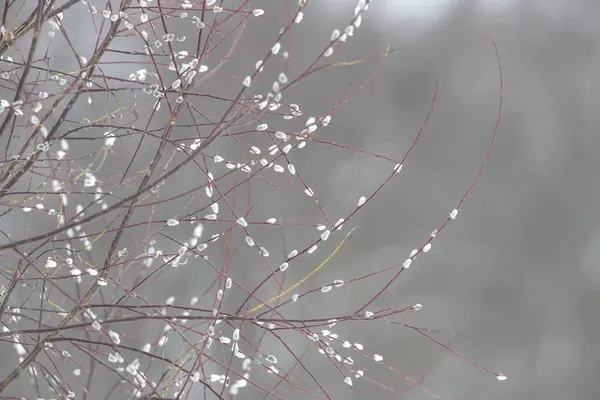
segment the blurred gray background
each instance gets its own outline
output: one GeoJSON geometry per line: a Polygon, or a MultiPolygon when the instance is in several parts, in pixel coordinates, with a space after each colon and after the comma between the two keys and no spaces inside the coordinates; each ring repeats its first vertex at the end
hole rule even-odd
{"type": "MultiPolygon", "coordinates": [[[[374,0],[363,18],[363,25],[334,58],[338,61],[353,60],[381,52],[388,46],[396,49],[368,85],[334,115],[331,126],[319,131],[319,139],[353,146],[400,160],[425,120],[438,77],[439,90],[433,113],[421,140],[396,178],[344,228],[357,227],[344,248],[306,287],[317,288],[336,278],[347,280],[403,261],[414,247],[419,247],[457,204],[483,160],[493,132],[499,104],[499,74],[488,28],[497,44],[503,69],[504,107],[497,141],[486,170],[457,216],[432,245],[371,308],[403,307],[421,302],[422,310],[400,315],[397,320],[440,331],[434,336],[465,356],[509,378],[502,383],[409,329],[382,323],[353,323],[332,328],[344,340],[363,343],[366,352],[383,354],[387,363],[416,379],[423,377],[422,387],[446,399],[600,399],[600,251],[599,175],[600,171],[597,98],[600,81],[599,25],[600,3],[594,1],[520,0],[436,0],[374,0]]],[[[394,165],[351,151],[312,143],[303,151],[290,157],[334,221],[350,212],[361,195],[369,196],[387,176],[394,165]]],[[[321,115],[334,106],[352,81],[351,91],[367,80],[381,59],[350,67],[342,67],[317,74],[283,98],[298,103],[306,115],[321,115]]],[[[326,43],[332,30],[346,26],[356,2],[352,0],[309,1],[303,23],[293,32],[293,56],[312,60],[326,43]]],[[[387,274],[310,297],[285,311],[290,318],[351,313],[377,292],[391,275],[387,274]]],[[[253,196],[259,203],[256,219],[284,215],[287,220],[321,224],[318,209],[299,191],[288,197],[256,189],[253,196]]],[[[392,393],[362,378],[354,381],[357,398],[420,400],[432,396],[408,385],[384,367],[362,360],[371,378],[399,391],[392,393]]],[[[197,282],[188,265],[159,284],[139,290],[159,303],[174,293],[183,305],[213,282],[197,282]]],[[[277,28],[257,26],[252,20],[237,53],[246,70],[269,48],[277,28]]],[[[306,362],[336,400],[352,396],[336,369],[311,348],[306,362]]],[[[263,234],[263,242],[278,250],[277,258],[318,238],[314,229],[289,229],[285,252],[275,229],[263,234]]],[[[249,286],[268,271],[257,256],[234,263],[236,281],[249,286]]],[[[342,237],[338,232],[320,251],[301,261],[303,272],[290,269],[290,283],[327,256],[342,237]]],[[[3,377],[15,366],[13,349],[3,344],[0,371],[3,377]]],[[[222,141],[209,150],[209,154],[227,154],[231,141],[222,141]]],[[[308,344],[297,334],[288,343],[301,352],[308,344]]],[[[16,396],[27,390],[26,378],[8,392],[16,396]]],[[[171,218],[175,208],[162,207],[154,218],[171,218]]],[[[271,0],[257,1],[252,3],[268,12],[271,0]]],[[[293,390],[283,397],[296,400],[307,397],[293,390]]],[[[247,391],[241,398],[260,399],[258,391],[247,391]]],[[[282,368],[294,365],[280,353],[282,368]]],[[[177,191],[185,190],[186,180],[177,180],[177,191]]],[[[242,75],[240,64],[233,63],[232,70],[242,75]]],[[[123,168],[113,156],[111,168],[123,168]]],[[[268,354],[271,346],[267,340],[261,348],[268,354]]],[[[181,241],[190,235],[187,223],[181,241]]],[[[206,225],[206,236],[217,232],[206,225]]],[[[242,295],[230,307],[234,311],[242,295]]]]}

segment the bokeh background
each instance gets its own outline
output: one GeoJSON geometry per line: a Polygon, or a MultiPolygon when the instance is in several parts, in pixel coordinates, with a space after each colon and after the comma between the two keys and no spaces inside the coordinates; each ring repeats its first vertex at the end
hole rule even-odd
{"type": "MultiPolygon", "coordinates": [[[[374,0],[364,18],[362,26],[335,58],[340,61],[358,59],[394,47],[374,79],[334,116],[333,123],[319,134],[321,139],[357,147],[400,160],[424,122],[438,78],[439,88],[434,110],[419,143],[406,162],[403,170],[349,225],[357,228],[337,256],[308,285],[315,288],[336,278],[347,279],[403,261],[414,247],[419,247],[455,207],[483,161],[496,121],[500,97],[499,72],[488,29],[497,43],[503,71],[504,106],[497,141],[486,169],[458,216],[434,242],[431,252],[419,258],[374,305],[381,308],[422,303],[422,310],[400,316],[403,322],[440,331],[435,336],[469,358],[509,377],[503,383],[406,328],[382,323],[356,323],[334,328],[343,340],[362,343],[367,351],[384,355],[385,361],[416,379],[423,377],[422,387],[446,399],[600,399],[600,266],[600,187],[597,180],[600,173],[597,97],[600,81],[599,3],[587,0],[479,0],[374,0]]],[[[351,151],[313,144],[291,159],[334,220],[352,211],[359,196],[371,194],[394,165],[351,151]]],[[[376,69],[381,60],[328,70],[289,92],[288,101],[298,103],[308,116],[324,113],[335,105],[352,80],[354,90],[376,69]]],[[[332,30],[346,26],[355,5],[353,0],[310,1],[303,23],[293,32],[293,57],[312,59],[326,42],[332,30]]],[[[287,316],[304,317],[352,312],[384,284],[390,274],[311,297],[286,310],[287,316]]],[[[285,215],[286,220],[319,223],[319,211],[300,193],[287,197],[259,187],[252,194],[259,203],[257,218],[285,215]]],[[[189,266],[139,291],[161,302],[174,293],[183,305],[210,285],[189,266]]],[[[251,23],[235,56],[251,66],[269,47],[278,27],[251,23]]],[[[335,400],[352,396],[338,372],[313,350],[307,363],[335,400]]],[[[417,389],[392,393],[360,378],[354,382],[358,398],[421,400],[431,396],[417,389]]],[[[249,257],[235,265],[236,281],[249,286],[266,272],[258,257],[249,257]]],[[[367,376],[400,390],[411,387],[385,368],[370,364],[367,376]]],[[[290,282],[327,255],[340,239],[339,233],[325,248],[290,271],[290,282]]],[[[288,250],[303,247],[315,238],[315,230],[292,229],[287,232],[288,250]]],[[[14,351],[9,345],[1,345],[0,376],[4,376],[16,365],[14,351]]],[[[237,154],[230,141],[221,141],[210,149],[211,154],[237,154]]],[[[281,248],[280,236],[272,230],[261,236],[267,248],[281,248]]],[[[9,390],[13,396],[28,395],[27,378],[9,390]]],[[[289,345],[300,350],[307,346],[305,337],[290,334],[289,345]]],[[[168,187],[182,192],[194,180],[177,179],[168,187]]],[[[171,218],[174,208],[157,209],[154,218],[171,218]]],[[[269,12],[271,0],[256,1],[252,4],[269,12]]],[[[5,217],[3,224],[17,224],[21,215],[5,217]]],[[[262,399],[258,392],[247,391],[241,398],[262,399]]],[[[231,73],[240,73],[242,63],[231,62],[231,73]]],[[[129,333],[144,336],[146,331],[133,325],[129,333]]],[[[289,391],[285,399],[305,398],[303,394],[289,391]]],[[[118,157],[106,168],[123,169],[118,157]]],[[[74,41],[83,46],[87,36],[81,33],[74,41]]],[[[34,229],[52,227],[36,219],[34,229]]],[[[294,360],[282,358],[279,364],[290,367],[294,360]]],[[[271,344],[267,341],[262,349],[268,354],[271,344]]],[[[140,167],[148,160],[140,156],[140,167]]]]}

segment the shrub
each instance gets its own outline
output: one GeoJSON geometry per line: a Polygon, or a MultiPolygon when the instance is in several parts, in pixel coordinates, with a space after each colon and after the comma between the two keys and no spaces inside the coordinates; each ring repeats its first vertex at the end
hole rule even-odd
{"type": "Polygon", "coordinates": [[[368,84],[394,50],[389,48],[365,53],[358,59],[343,59],[343,51],[357,34],[371,1],[361,0],[350,9],[347,24],[318,43],[302,43],[303,14],[321,6],[306,0],[271,2],[266,13],[248,1],[184,0],[42,1],[5,2],[2,16],[0,137],[5,150],[0,171],[2,284],[0,315],[3,348],[0,394],[46,398],[228,398],[239,393],[244,398],[341,398],[357,391],[360,381],[375,383],[385,390],[400,390],[398,383],[381,381],[371,369],[387,369],[427,393],[418,380],[405,374],[352,336],[352,324],[387,322],[419,333],[454,353],[428,330],[395,321],[393,316],[420,309],[420,304],[386,307],[382,296],[455,217],[489,157],[489,151],[473,183],[439,228],[397,265],[367,267],[362,275],[350,275],[341,268],[333,280],[322,274],[335,255],[348,245],[352,221],[402,170],[402,166],[423,133],[422,128],[401,159],[379,154],[330,138],[336,127],[335,114],[368,84]],[[347,210],[331,209],[323,199],[329,194],[311,188],[315,173],[324,175],[336,168],[325,159],[307,174],[296,164],[309,164],[306,153],[337,151],[381,160],[387,171],[372,192],[355,199],[347,210]],[[330,79],[339,70],[371,68],[360,85],[351,84],[336,103],[317,113],[294,103],[317,72],[330,79]],[[335,292],[359,289],[365,301],[358,308],[347,302],[323,303],[335,292]],[[295,55],[295,45],[308,45],[315,55],[311,60],[295,55]],[[322,303],[322,312],[305,316],[308,302],[322,303]],[[336,379],[323,382],[323,371],[336,379]],[[257,35],[271,41],[251,41],[257,35]],[[17,360],[5,347],[16,349],[17,360]],[[385,276],[383,286],[374,279],[385,276]]]}

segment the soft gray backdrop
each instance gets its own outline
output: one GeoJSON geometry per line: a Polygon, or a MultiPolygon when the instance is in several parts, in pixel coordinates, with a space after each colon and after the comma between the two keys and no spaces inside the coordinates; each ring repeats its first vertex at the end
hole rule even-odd
{"type": "MultiPolygon", "coordinates": [[[[408,323],[441,331],[438,337],[466,356],[509,377],[503,383],[407,329],[380,324],[361,323],[337,330],[341,338],[363,343],[369,352],[383,354],[386,362],[416,378],[426,375],[422,387],[447,399],[600,399],[600,325],[597,307],[600,303],[600,225],[598,176],[600,172],[597,93],[599,88],[599,3],[585,0],[441,1],[374,0],[360,28],[338,57],[340,61],[360,58],[384,50],[388,44],[397,49],[368,86],[334,116],[333,123],[321,138],[357,147],[398,159],[402,157],[426,117],[438,76],[440,85],[436,106],[421,141],[407,161],[402,172],[350,225],[357,227],[347,244],[310,287],[317,287],[336,278],[348,279],[404,260],[453,209],[478,170],[492,135],[499,103],[499,75],[488,28],[498,45],[504,78],[504,108],[496,146],[483,176],[453,223],[378,302],[377,307],[400,307],[421,302],[423,309],[400,318],[408,323]]],[[[293,157],[297,168],[335,218],[352,211],[358,197],[370,194],[390,171],[390,165],[365,156],[324,146],[316,146],[293,157]]],[[[355,90],[377,66],[372,62],[319,75],[291,93],[289,101],[298,102],[308,115],[316,115],[333,106],[352,79],[355,90]]],[[[309,1],[304,23],[294,33],[296,57],[315,55],[314,43],[324,43],[333,28],[346,26],[355,1],[309,1]]],[[[343,288],[327,297],[314,296],[287,314],[305,317],[350,312],[386,281],[383,277],[370,281],[371,292],[343,288]]],[[[160,302],[175,292],[183,305],[204,289],[183,274],[157,286],[140,290],[160,302]]],[[[289,204],[278,204],[279,199],[262,199],[275,213],[285,213],[290,221],[320,222],[312,204],[292,197],[289,204]]],[[[269,45],[274,31],[255,27],[245,36],[237,56],[253,64],[269,45]]],[[[332,367],[313,353],[308,364],[330,386],[333,399],[349,398],[350,393],[332,367]]],[[[366,381],[354,381],[360,398],[417,400],[431,397],[416,388],[402,395],[390,393],[366,381]]],[[[398,388],[397,377],[384,368],[369,365],[369,377],[398,388]]],[[[0,370],[3,377],[15,366],[13,349],[3,348],[0,370]]],[[[316,235],[291,230],[288,249],[305,244],[316,235]]],[[[290,344],[301,350],[307,344],[299,335],[290,338],[290,344]]],[[[241,271],[236,280],[252,279],[252,273],[241,271]]],[[[20,395],[26,388],[24,381],[10,393],[20,395]]],[[[323,259],[329,253],[325,250],[305,264],[323,259]]],[[[268,11],[270,0],[254,2],[268,11]]],[[[213,155],[228,151],[217,143],[213,155]]],[[[263,240],[280,246],[276,236],[263,240]]],[[[289,393],[289,399],[303,398],[299,393],[289,393]]],[[[169,209],[155,216],[169,218],[169,209]]]]}

